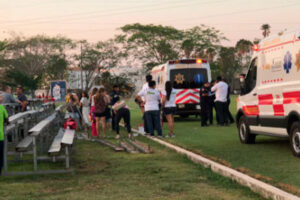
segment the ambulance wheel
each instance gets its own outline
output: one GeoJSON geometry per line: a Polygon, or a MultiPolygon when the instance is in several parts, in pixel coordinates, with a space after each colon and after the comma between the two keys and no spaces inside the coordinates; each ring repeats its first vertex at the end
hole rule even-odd
{"type": "Polygon", "coordinates": [[[290,133],[290,143],[292,151],[295,156],[300,157],[300,122],[294,122],[292,125],[290,133]]]}
{"type": "Polygon", "coordinates": [[[255,134],[251,134],[249,127],[247,123],[246,117],[245,116],[241,116],[239,120],[238,128],[239,136],[241,143],[248,144],[254,144],[255,142],[256,135],[255,134]]]}

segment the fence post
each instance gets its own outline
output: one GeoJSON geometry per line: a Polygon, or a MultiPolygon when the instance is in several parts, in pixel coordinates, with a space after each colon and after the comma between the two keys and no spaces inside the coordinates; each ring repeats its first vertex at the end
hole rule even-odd
{"type": "Polygon", "coordinates": [[[8,143],[7,134],[5,131],[4,136],[4,153],[3,151],[4,155],[3,154],[4,158],[4,173],[7,173],[8,171],[8,163],[7,159],[8,147],[8,143]]]}
{"type": "Polygon", "coordinates": [[[69,161],[69,151],[68,146],[65,147],[66,161],[66,167],[68,170],[70,166],[69,161]]]}
{"type": "Polygon", "coordinates": [[[33,143],[33,152],[34,166],[34,171],[37,171],[37,153],[36,144],[36,140],[35,136],[32,137],[33,143]]]}

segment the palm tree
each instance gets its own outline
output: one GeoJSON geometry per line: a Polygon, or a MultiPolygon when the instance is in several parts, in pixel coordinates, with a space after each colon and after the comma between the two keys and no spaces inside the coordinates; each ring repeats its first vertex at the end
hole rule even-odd
{"type": "Polygon", "coordinates": [[[264,32],[262,33],[263,35],[265,39],[268,35],[269,37],[270,31],[271,26],[268,24],[264,24],[261,26],[261,30],[264,32]]]}

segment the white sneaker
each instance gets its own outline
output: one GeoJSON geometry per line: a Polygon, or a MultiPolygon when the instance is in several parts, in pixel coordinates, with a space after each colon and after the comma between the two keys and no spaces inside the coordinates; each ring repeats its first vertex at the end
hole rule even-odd
{"type": "Polygon", "coordinates": [[[116,136],[116,139],[119,139],[120,137],[120,135],[118,133],[116,136]]]}
{"type": "Polygon", "coordinates": [[[128,134],[128,138],[131,139],[132,137],[132,135],[130,134],[128,134]]]}

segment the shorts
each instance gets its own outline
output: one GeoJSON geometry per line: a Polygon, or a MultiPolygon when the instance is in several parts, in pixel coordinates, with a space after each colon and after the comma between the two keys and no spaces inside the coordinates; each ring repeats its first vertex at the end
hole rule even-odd
{"type": "Polygon", "coordinates": [[[104,112],[100,113],[94,113],[95,115],[95,117],[101,118],[102,117],[106,117],[106,113],[104,112]]]}
{"type": "Polygon", "coordinates": [[[164,114],[167,115],[174,115],[176,112],[176,107],[165,107],[163,110],[164,114]]]}

